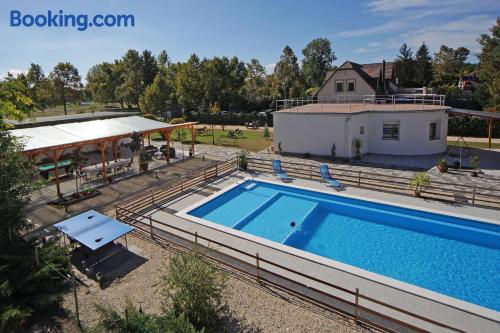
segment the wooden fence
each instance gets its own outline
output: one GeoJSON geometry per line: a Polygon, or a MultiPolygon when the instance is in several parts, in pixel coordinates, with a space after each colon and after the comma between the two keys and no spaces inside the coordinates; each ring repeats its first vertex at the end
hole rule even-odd
{"type": "MultiPolygon", "coordinates": [[[[440,181],[432,181],[432,184],[421,191],[422,198],[454,202],[460,204],[467,204],[481,206],[491,208],[500,208],[500,185],[496,188],[490,188],[478,186],[470,184],[459,184],[440,181]]],[[[412,178],[387,174],[378,173],[359,170],[348,170],[329,165],[330,172],[333,176],[344,184],[364,188],[403,194],[412,194],[413,192],[409,185],[412,178]]],[[[321,180],[321,176],[318,165],[307,164],[282,161],[282,167],[290,176],[298,178],[314,180],[321,180]]],[[[273,173],[272,161],[258,158],[247,158],[248,162],[248,169],[252,171],[268,173],[273,173]]]]}

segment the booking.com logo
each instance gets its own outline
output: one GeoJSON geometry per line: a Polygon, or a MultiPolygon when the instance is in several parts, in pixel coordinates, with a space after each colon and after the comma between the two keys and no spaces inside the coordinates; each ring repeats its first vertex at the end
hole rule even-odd
{"type": "Polygon", "coordinates": [[[34,26],[39,27],[76,27],[78,31],[84,31],[91,27],[135,27],[135,19],[134,15],[127,14],[127,15],[122,14],[114,15],[110,14],[106,15],[99,14],[92,16],[85,14],[74,15],[72,14],[64,14],[63,10],[59,10],[56,14],[49,10],[48,10],[46,15],[42,14],[35,15],[27,14],[23,15],[20,10],[11,10],[10,15],[10,27],[18,27],[22,26],[26,27],[30,27],[34,26]]]}

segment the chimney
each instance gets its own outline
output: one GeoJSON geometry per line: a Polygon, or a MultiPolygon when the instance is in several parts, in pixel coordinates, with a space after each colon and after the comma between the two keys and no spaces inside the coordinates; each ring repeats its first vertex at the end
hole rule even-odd
{"type": "Polygon", "coordinates": [[[382,78],[381,76],[382,82],[382,88],[385,94],[386,92],[385,75],[386,66],[385,65],[385,60],[383,60],[382,63],[382,78]]]}

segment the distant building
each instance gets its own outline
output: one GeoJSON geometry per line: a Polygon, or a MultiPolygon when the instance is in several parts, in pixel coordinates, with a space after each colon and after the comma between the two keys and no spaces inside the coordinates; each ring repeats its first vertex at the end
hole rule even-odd
{"type": "Polygon", "coordinates": [[[476,72],[472,72],[462,75],[459,79],[458,86],[461,90],[468,91],[473,91],[478,88],[478,87],[480,83],[479,78],[476,72]]]}
{"type": "Polygon", "coordinates": [[[398,87],[394,73],[394,63],[384,61],[380,63],[360,64],[351,61],[347,61],[335,70],[327,72],[324,85],[320,87],[315,96],[319,99],[327,99],[339,97],[371,95],[387,95],[397,93],[398,87]]]}

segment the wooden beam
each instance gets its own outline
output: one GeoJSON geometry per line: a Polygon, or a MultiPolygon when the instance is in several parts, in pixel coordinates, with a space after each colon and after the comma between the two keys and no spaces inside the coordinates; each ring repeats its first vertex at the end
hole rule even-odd
{"type": "Polygon", "coordinates": [[[191,149],[192,155],[194,158],[195,150],[195,144],[196,132],[194,126],[194,124],[193,123],[190,127],[192,140],[191,145],[191,149]]]}
{"type": "Polygon", "coordinates": [[[492,138],[493,126],[493,118],[489,117],[491,118],[488,118],[488,148],[491,149],[492,138]]]}
{"type": "Polygon", "coordinates": [[[109,142],[100,142],[102,143],[97,143],[97,148],[99,149],[101,157],[102,167],[102,175],[104,180],[107,181],[106,165],[105,152],[106,147],[108,143],[109,142]]]}
{"type": "Polygon", "coordinates": [[[58,198],[61,196],[60,185],[60,183],[58,171],[58,161],[60,157],[64,150],[65,149],[60,149],[62,150],[53,150],[49,152],[46,152],[46,156],[53,161],[54,165],[54,173],[56,185],[57,194],[58,198]]]}
{"type": "Polygon", "coordinates": [[[164,136],[166,141],[166,146],[165,159],[167,164],[170,163],[170,148],[171,132],[173,131],[169,130],[166,130],[162,132],[164,136]]]}
{"type": "Polygon", "coordinates": [[[147,134],[148,140],[148,146],[152,145],[151,144],[150,137],[150,133],[147,134]]]}

